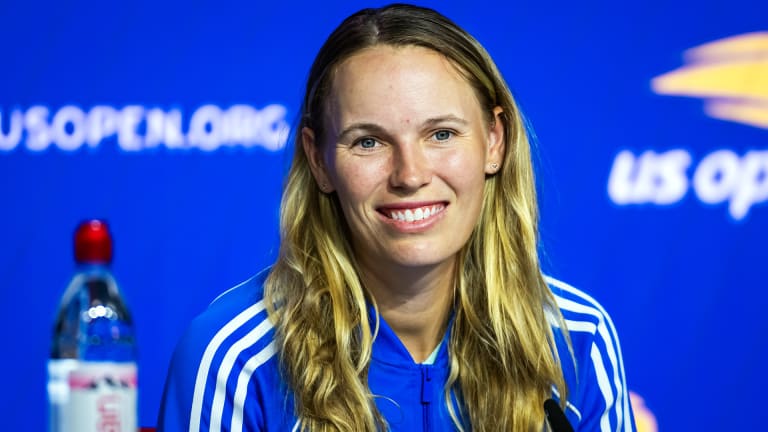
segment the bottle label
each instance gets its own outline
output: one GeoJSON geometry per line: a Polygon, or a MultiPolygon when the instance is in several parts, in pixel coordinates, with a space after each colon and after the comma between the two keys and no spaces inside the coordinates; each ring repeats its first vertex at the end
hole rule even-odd
{"type": "Polygon", "coordinates": [[[135,432],[137,428],[137,368],[135,363],[125,363],[70,361],[64,366],[55,363],[60,360],[52,360],[49,365],[49,396],[51,400],[51,431],[60,432],[135,432]]]}

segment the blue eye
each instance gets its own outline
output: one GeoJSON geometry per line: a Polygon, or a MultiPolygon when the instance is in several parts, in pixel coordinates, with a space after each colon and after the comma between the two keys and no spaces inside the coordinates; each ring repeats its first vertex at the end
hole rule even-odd
{"type": "Polygon", "coordinates": [[[445,141],[449,139],[453,136],[452,132],[448,130],[439,130],[432,136],[438,141],[445,141]]]}
{"type": "Polygon", "coordinates": [[[368,137],[362,139],[358,141],[359,146],[364,149],[371,149],[375,147],[377,143],[375,139],[368,137]]]}

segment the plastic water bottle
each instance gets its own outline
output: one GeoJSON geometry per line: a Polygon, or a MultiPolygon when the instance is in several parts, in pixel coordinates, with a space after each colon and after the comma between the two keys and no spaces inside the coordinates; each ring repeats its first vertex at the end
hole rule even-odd
{"type": "Polygon", "coordinates": [[[49,426],[50,432],[137,432],[137,349],[132,319],[109,267],[112,260],[112,240],[106,221],[92,220],[82,223],[77,227],[74,238],[74,252],[77,269],[61,300],[54,326],[48,370],[49,426]]]}

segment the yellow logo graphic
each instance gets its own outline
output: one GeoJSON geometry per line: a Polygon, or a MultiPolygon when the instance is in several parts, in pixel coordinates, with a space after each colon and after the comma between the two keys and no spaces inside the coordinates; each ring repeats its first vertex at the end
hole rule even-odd
{"type": "Polygon", "coordinates": [[[705,112],[712,117],[768,129],[768,32],[755,32],[730,37],[701,45],[684,52],[685,65],[677,69],[654,78],[651,83],[652,88],[657,94],[696,97],[705,99],[705,112]]]}
{"type": "Polygon", "coordinates": [[[630,392],[630,400],[634,414],[637,432],[657,432],[658,430],[657,423],[654,415],[646,406],[643,398],[634,392],[630,392]]]}

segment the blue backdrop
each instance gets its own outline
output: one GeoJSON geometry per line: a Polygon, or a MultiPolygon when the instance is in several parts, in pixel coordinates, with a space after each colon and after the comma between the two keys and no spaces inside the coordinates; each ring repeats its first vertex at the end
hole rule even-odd
{"type": "MultiPolygon", "coordinates": [[[[72,271],[71,236],[76,223],[89,216],[109,219],[116,244],[114,270],[134,314],[140,343],[140,424],[154,426],[166,368],[175,343],[191,319],[219,293],[272,262],[277,248],[277,212],[281,184],[291,153],[287,130],[294,121],[304,80],[315,52],[340,20],[363,5],[304,1],[278,2],[73,2],[0,2],[0,230],[0,326],[3,336],[4,391],[0,392],[4,430],[45,430],[45,367],[54,312],[72,271]]],[[[584,3],[559,0],[552,2],[428,2],[475,34],[497,61],[537,134],[537,165],[542,211],[542,256],[547,272],[592,293],[611,312],[622,339],[628,383],[635,396],[640,430],[749,430],[762,425],[763,361],[768,353],[766,307],[768,200],[768,6],[761,0],[584,3]]]]}

